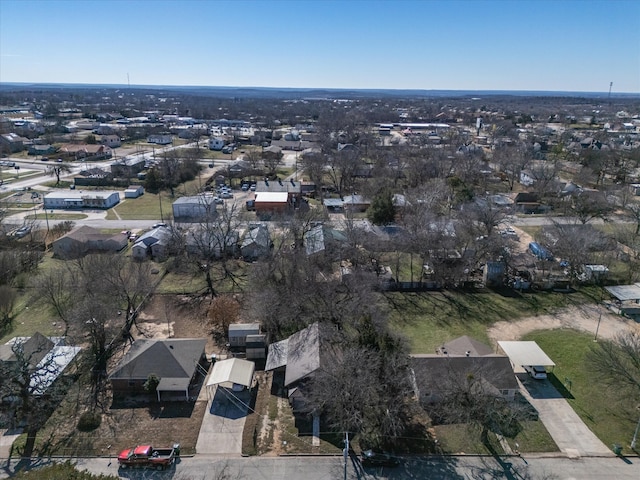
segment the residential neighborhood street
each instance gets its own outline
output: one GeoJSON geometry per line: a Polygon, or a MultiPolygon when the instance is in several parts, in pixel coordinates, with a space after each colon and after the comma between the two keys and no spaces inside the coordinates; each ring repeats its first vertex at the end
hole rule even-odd
{"type": "MultiPolygon", "coordinates": [[[[432,457],[414,457],[403,460],[400,466],[393,468],[364,469],[356,462],[349,460],[346,475],[342,457],[270,457],[226,458],[219,456],[198,455],[192,458],[182,458],[175,467],[165,472],[150,470],[118,470],[116,459],[103,458],[77,459],[78,467],[96,474],[117,474],[124,479],[190,479],[217,480],[222,479],[271,480],[288,479],[321,480],[406,479],[455,480],[472,479],[476,480],[501,478],[515,480],[601,480],[611,478],[618,480],[635,480],[640,477],[640,461],[636,458],[584,458],[575,460],[564,457],[504,458],[498,460],[492,457],[470,456],[432,457]]],[[[18,462],[13,461],[8,467],[5,463],[0,472],[0,478],[10,478],[18,462]]],[[[47,460],[37,460],[36,465],[43,465],[47,460]]]]}

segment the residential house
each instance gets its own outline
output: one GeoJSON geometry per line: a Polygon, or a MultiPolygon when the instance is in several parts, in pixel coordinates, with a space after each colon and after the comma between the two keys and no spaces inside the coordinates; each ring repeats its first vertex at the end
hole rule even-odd
{"type": "Polygon", "coordinates": [[[147,141],[149,143],[161,145],[167,145],[172,144],[173,140],[173,138],[171,134],[154,134],[148,136],[147,141]]]}
{"type": "Polygon", "coordinates": [[[136,340],[108,377],[111,384],[114,396],[119,397],[127,395],[144,394],[148,393],[144,386],[151,374],[159,378],[159,383],[156,389],[159,401],[162,395],[169,396],[184,393],[184,398],[189,400],[189,388],[199,373],[199,365],[205,362],[205,347],[207,340],[198,338],[171,338],[173,339],[154,340],[140,339],[136,340]]]}
{"type": "Polygon", "coordinates": [[[105,145],[111,148],[115,148],[120,147],[122,143],[119,135],[103,135],[100,141],[102,145],[105,145]]]}
{"type": "Polygon", "coordinates": [[[420,403],[425,404],[436,403],[444,399],[449,394],[453,393],[456,385],[460,385],[468,378],[476,379],[485,392],[503,396],[507,400],[513,400],[518,389],[518,384],[509,357],[500,355],[468,356],[457,356],[432,354],[422,355],[411,355],[410,362],[413,376],[415,393],[420,403]]]}
{"type": "Polygon", "coordinates": [[[239,232],[211,223],[210,224],[199,226],[188,230],[185,240],[185,246],[187,253],[196,256],[213,257],[220,258],[224,255],[228,257],[236,257],[239,253],[239,232]]]}
{"type": "Polygon", "coordinates": [[[218,137],[214,137],[209,139],[209,149],[212,150],[217,151],[221,151],[223,147],[224,149],[225,143],[225,142],[223,138],[218,137]]]}
{"type": "Polygon", "coordinates": [[[527,170],[522,170],[520,173],[519,179],[519,183],[525,186],[531,186],[535,183],[536,179],[534,174],[527,170]]]}
{"type": "Polygon", "coordinates": [[[142,156],[135,156],[137,157],[123,158],[118,160],[110,165],[112,175],[115,177],[128,178],[132,178],[137,176],[137,174],[144,170],[146,161],[142,156]]]}
{"type": "Polygon", "coordinates": [[[519,387],[510,361],[508,356],[494,354],[490,347],[468,336],[461,336],[438,347],[435,354],[423,354],[411,355],[411,362],[415,393],[421,403],[426,404],[438,402],[449,393],[452,385],[459,384],[458,380],[470,377],[476,378],[486,391],[500,395],[509,400],[513,400],[519,387]]]}
{"type": "Polygon", "coordinates": [[[344,196],[343,201],[343,206],[346,211],[357,212],[365,212],[369,207],[371,203],[370,200],[366,199],[361,195],[350,195],[344,196]]]}
{"type": "Polygon", "coordinates": [[[99,160],[111,158],[112,154],[111,148],[105,145],[91,144],[66,144],[61,147],[59,151],[60,154],[75,160],[99,160]]]}
{"type": "Polygon", "coordinates": [[[30,380],[30,389],[32,394],[36,396],[46,395],[50,388],[69,366],[80,351],[81,347],[67,346],[63,337],[46,337],[37,331],[32,337],[15,337],[4,345],[0,345],[0,372],[8,373],[14,375],[12,371],[17,362],[25,362],[29,365],[28,370],[32,372],[30,380]]]}
{"type": "Polygon", "coordinates": [[[295,412],[305,413],[305,385],[306,381],[313,378],[314,374],[326,360],[328,355],[335,355],[335,349],[329,340],[329,326],[316,322],[306,328],[295,333],[286,339],[269,345],[265,370],[274,371],[275,375],[282,377],[283,386],[287,391],[288,398],[295,412]]]}
{"type": "Polygon", "coordinates": [[[0,134],[0,147],[5,151],[12,153],[18,152],[24,150],[26,144],[30,140],[15,133],[0,134]]]}
{"type": "Polygon", "coordinates": [[[49,155],[53,154],[58,150],[54,146],[49,144],[37,145],[29,145],[28,151],[28,155],[34,155],[38,156],[49,155]]]}
{"type": "Polygon", "coordinates": [[[167,254],[167,248],[171,240],[171,231],[166,226],[158,226],[138,237],[135,242],[131,251],[134,258],[138,260],[143,260],[149,257],[158,260],[163,260],[167,254]]]}
{"type": "Polygon", "coordinates": [[[257,225],[250,225],[248,230],[244,236],[240,248],[240,252],[243,258],[247,260],[255,260],[259,258],[267,256],[271,251],[273,245],[268,228],[265,224],[259,224],[257,225]]]}
{"type": "Polygon", "coordinates": [[[200,195],[180,197],[172,204],[173,217],[176,222],[193,222],[208,221],[216,218],[217,214],[214,196],[210,194],[200,194],[200,195]]]}
{"type": "Polygon", "coordinates": [[[532,192],[521,192],[516,195],[514,201],[515,207],[517,212],[524,213],[536,213],[540,209],[541,205],[537,194],[532,192]]]}
{"type": "Polygon", "coordinates": [[[316,225],[304,234],[303,240],[306,253],[309,256],[323,252],[330,253],[339,249],[341,245],[347,244],[347,237],[343,232],[330,228],[324,225],[316,225]]]}
{"type": "Polygon", "coordinates": [[[113,234],[108,234],[102,233],[98,230],[88,226],[81,226],[74,229],[56,240],[52,244],[52,249],[54,257],[66,259],[81,257],[91,252],[117,252],[122,250],[127,246],[128,242],[127,236],[121,233],[113,234]]]}

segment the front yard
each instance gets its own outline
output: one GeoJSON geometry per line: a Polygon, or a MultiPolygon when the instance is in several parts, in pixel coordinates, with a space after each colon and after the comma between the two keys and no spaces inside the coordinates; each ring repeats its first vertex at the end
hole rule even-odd
{"type": "Polygon", "coordinates": [[[525,336],[522,340],[534,340],[556,364],[550,379],[554,385],[565,397],[575,411],[585,423],[607,447],[611,448],[614,443],[622,445],[624,454],[633,454],[629,447],[638,419],[637,401],[627,397],[621,397],[616,390],[604,386],[590,367],[587,358],[587,353],[594,345],[594,336],[572,330],[546,330],[534,332],[525,336]]]}

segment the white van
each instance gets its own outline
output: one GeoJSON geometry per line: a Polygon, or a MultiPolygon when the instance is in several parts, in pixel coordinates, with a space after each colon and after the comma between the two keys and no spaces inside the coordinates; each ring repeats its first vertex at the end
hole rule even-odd
{"type": "Polygon", "coordinates": [[[547,374],[546,370],[544,366],[524,366],[525,371],[533,378],[536,379],[545,379],[547,378],[547,374]]]}

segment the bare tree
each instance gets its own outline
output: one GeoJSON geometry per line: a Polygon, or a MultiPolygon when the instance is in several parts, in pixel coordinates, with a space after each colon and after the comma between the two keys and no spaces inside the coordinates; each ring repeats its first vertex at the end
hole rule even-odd
{"type": "Polygon", "coordinates": [[[598,373],[603,382],[621,393],[626,393],[636,397],[640,392],[640,333],[632,330],[628,330],[617,335],[614,340],[602,340],[593,345],[587,356],[589,362],[594,371],[598,373]]]}
{"type": "Polygon", "coordinates": [[[240,285],[229,261],[237,256],[239,247],[238,243],[239,237],[238,229],[240,225],[239,206],[234,202],[225,204],[217,213],[216,218],[212,215],[204,215],[196,227],[189,232],[185,245],[187,257],[198,270],[204,274],[207,292],[212,298],[218,295],[216,284],[228,279],[234,285],[239,287],[240,285]]]}
{"type": "Polygon", "coordinates": [[[63,337],[68,334],[69,322],[68,313],[76,294],[74,287],[71,283],[69,271],[67,267],[54,267],[48,270],[42,270],[34,278],[32,283],[34,291],[34,300],[43,302],[54,310],[57,316],[65,325],[63,337]]]}
{"type": "Polygon", "coordinates": [[[7,422],[15,427],[19,424],[24,424],[27,435],[23,456],[30,457],[33,450],[37,433],[44,424],[55,407],[61,400],[66,392],[65,382],[59,377],[62,372],[57,358],[63,354],[54,353],[52,341],[41,335],[23,339],[18,339],[11,345],[11,357],[0,362],[0,398],[7,400],[0,407],[0,412],[7,422]]]}
{"type": "Polygon", "coordinates": [[[5,330],[11,323],[12,318],[11,315],[16,301],[17,295],[14,289],[7,285],[0,285],[0,332],[5,330]]]}
{"type": "Polygon", "coordinates": [[[521,144],[514,147],[502,147],[497,149],[493,154],[493,162],[502,174],[507,183],[511,192],[518,181],[519,181],[521,172],[527,168],[531,161],[531,157],[530,152],[521,144]]]}
{"type": "Polygon", "coordinates": [[[64,173],[69,173],[71,170],[69,165],[65,163],[58,163],[47,168],[47,174],[51,176],[56,176],[56,187],[60,184],[61,175],[64,173]]]}
{"type": "Polygon", "coordinates": [[[470,364],[465,370],[451,367],[443,377],[439,377],[437,388],[437,400],[431,401],[426,397],[421,397],[420,401],[428,412],[440,422],[465,424],[472,428],[479,428],[481,435],[481,439],[486,446],[489,442],[488,435],[491,431],[498,433],[505,434],[512,428],[514,421],[524,413],[521,405],[515,402],[510,402],[486,380],[492,376],[486,368],[478,364],[470,364]]]}

